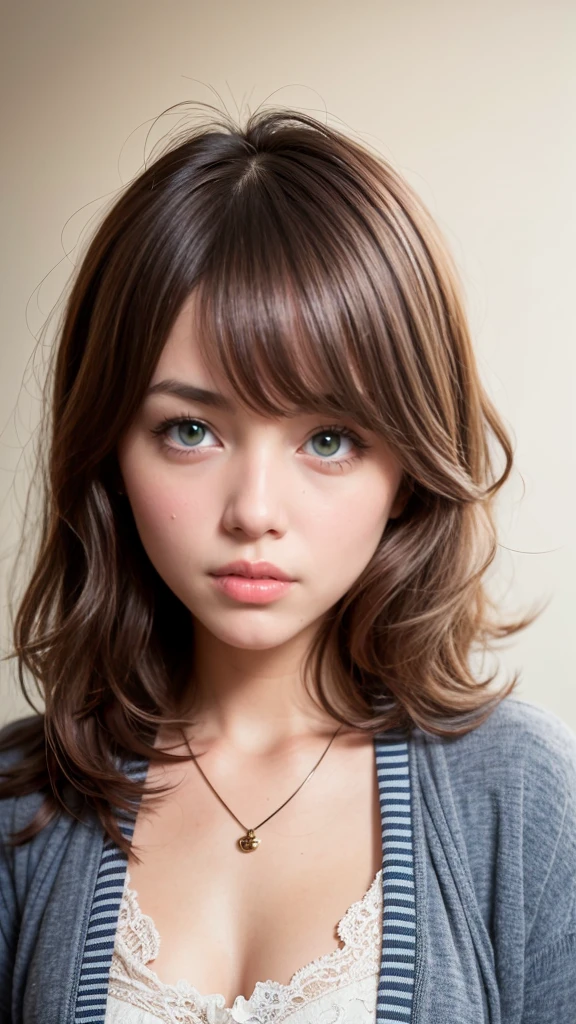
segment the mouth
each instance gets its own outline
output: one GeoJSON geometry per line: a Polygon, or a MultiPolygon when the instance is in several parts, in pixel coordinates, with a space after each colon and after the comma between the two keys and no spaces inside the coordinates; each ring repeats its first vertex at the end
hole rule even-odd
{"type": "Polygon", "coordinates": [[[254,581],[259,580],[273,580],[279,582],[293,582],[292,577],[278,567],[268,562],[251,563],[246,561],[237,561],[221,566],[210,574],[216,577],[226,577],[243,578],[254,581]]]}
{"type": "Polygon", "coordinates": [[[245,604],[266,604],[282,597],[290,591],[295,584],[290,580],[282,580],[269,576],[254,577],[236,573],[211,574],[217,589],[223,594],[234,601],[245,604]]]}
{"type": "Polygon", "coordinates": [[[257,576],[250,574],[235,573],[221,574],[220,573],[216,575],[228,575],[240,578],[251,579],[278,579],[279,577],[270,576],[266,575],[261,576],[257,576]]]}

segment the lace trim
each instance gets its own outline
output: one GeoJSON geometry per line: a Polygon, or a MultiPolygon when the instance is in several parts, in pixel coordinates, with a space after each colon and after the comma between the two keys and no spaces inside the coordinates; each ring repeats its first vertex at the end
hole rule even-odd
{"type": "Polygon", "coordinates": [[[337,925],[337,934],[344,945],[317,958],[297,970],[286,985],[270,980],[257,982],[249,999],[239,994],[231,1007],[225,1007],[225,997],[219,993],[204,995],[184,978],[173,984],[164,983],[146,964],[158,956],[160,945],[160,937],[152,918],[140,910],[137,892],[129,887],[130,875],[127,870],[110,973],[109,996],[151,1013],[167,1024],[228,1024],[255,1021],[259,1024],[278,1024],[305,1004],[317,999],[324,994],[373,976],[377,979],[380,965],[382,914],[382,869],[380,869],[364,896],[350,906],[337,925]]]}

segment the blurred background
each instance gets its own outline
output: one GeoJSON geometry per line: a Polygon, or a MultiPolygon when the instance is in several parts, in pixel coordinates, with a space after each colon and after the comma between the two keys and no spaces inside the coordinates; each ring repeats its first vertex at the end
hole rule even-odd
{"type": "MultiPolygon", "coordinates": [[[[575,644],[576,620],[576,451],[574,255],[575,211],[576,5],[568,0],[485,0],[481,5],[451,0],[359,0],[353,5],[337,0],[285,4],[140,0],[3,0],[0,52],[2,120],[2,202],[0,378],[0,589],[2,655],[10,650],[9,578],[19,538],[39,416],[42,379],[50,349],[50,332],[37,339],[50,311],[54,310],[98,217],[120,187],[137,174],[154,141],[175,127],[183,109],[157,117],[175,104],[191,100],[214,104],[240,119],[259,106],[298,108],[342,129],[387,157],[425,200],[447,238],[463,280],[481,374],[513,437],[517,465],[498,502],[501,548],[489,580],[506,612],[543,602],[546,608],[533,626],[497,650],[500,679],[521,671],[520,697],[550,709],[576,730],[575,644]]],[[[0,663],[0,724],[30,712],[16,684],[14,661],[0,663]]]]}

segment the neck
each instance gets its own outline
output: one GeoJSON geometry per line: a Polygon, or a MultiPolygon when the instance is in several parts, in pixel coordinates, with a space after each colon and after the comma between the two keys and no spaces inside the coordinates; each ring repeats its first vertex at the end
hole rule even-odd
{"type": "Polygon", "coordinates": [[[187,707],[183,716],[191,721],[190,737],[208,742],[222,742],[241,753],[254,754],[272,752],[302,737],[317,735],[329,738],[341,723],[317,704],[305,684],[302,669],[311,634],[301,634],[285,644],[262,650],[231,647],[196,623],[195,634],[195,655],[187,707]]]}

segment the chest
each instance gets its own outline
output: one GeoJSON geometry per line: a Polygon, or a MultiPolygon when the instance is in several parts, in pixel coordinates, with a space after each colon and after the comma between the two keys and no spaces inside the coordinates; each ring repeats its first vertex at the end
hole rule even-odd
{"type": "MultiPolygon", "coordinates": [[[[461,837],[475,825],[455,804],[440,763],[432,762],[433,771],[417,760],[422,751],[397,736],[376,739],[375,750],[381,815],[383,887],[382,944],[375,1024],[412,1020],[417,1024],[467,1024],[472,1020],[489,1024],[500,1024],[498,982],[516,961],[508,940],[517,933],[516,925],[523,915],[523,851],[519,809],[510,804],[509,794],[478,811],[478,836],[481,824],[488,838],[477,849],[486,867],[486,887],[472,875],[461,837]],[[486,904],[490,913],[491,894],[506,892],[508,922],[501,920],[501,936],[489,936],[480,909],[486,904]]],[[[118,926],[118,914],[127,873],[125,855],[95,827],[73,827],[61,818],[37,869],[48,895],[39,900],[36,888],[23,901],[27,923],[16,953],[12,983],[13,1024],[104,1024],[111,985],[110,969],[118,926]]],[[[522,975],[519,971],[507,982],[503,997],[507,1006],[522,1007],[522,975]]],[[[24,847],[15,852],[18,877],[24,877],[29,850],[24,847]]],[[[131,815],[120,828],[131,841],[135,822],[131,815]]],[[[146,762],[126,769],[142,779],[146,762]]],[[[188,964],[181,976],[194,979],[194,966],[188,964]]],[[[23,825],[31,818],[28,808],[17,823],[23,825]]],[[[264,850],[265,827],[261,829],[262,844],[254,859],[264,850]]],[[[296,1024],[312,1024],[306,1012],[296,1024]]],[[[316,877],[321,880],[324,865],[316,865],[316,877]]],[[[326,1019],[351,1020],[343,1015],[326,1019]]],[[[5,1000],[8,986],[0,985],[5,1000]]],[[[118,1018],[124,1024],[130,1019],[125,1015],[118,1018]]]]}
{"type": "MultiPolygon", "coordinates": [[[[223,807],[194,765],[149,768],[148,781],[178,782],[178,787],[152,809],[141,808],[136,820],[129,860],[130,888],[137,893],[140,911],[152,919],[161,941],[149,966],[165,984],[187,979],[201,992],[223,994],[229,1007],[239,994],[249,999],[257,983],[267,978],[286,986],[299,968],[341,946],[336,926],[351,905],[363,897],[382,864],[381,805],[373,742],[365,739],[333,758],[327,770],[314,776],[284,808],[256,831],[261,841],[256,851],[242,852],[236,843],[244,830],[223,807]]],[[[289,780],[273,772],[266,778],[249,772],[224,789],[226,802],[246,827],[254,827],[280,806],[308,773],[289,780]]]]}

